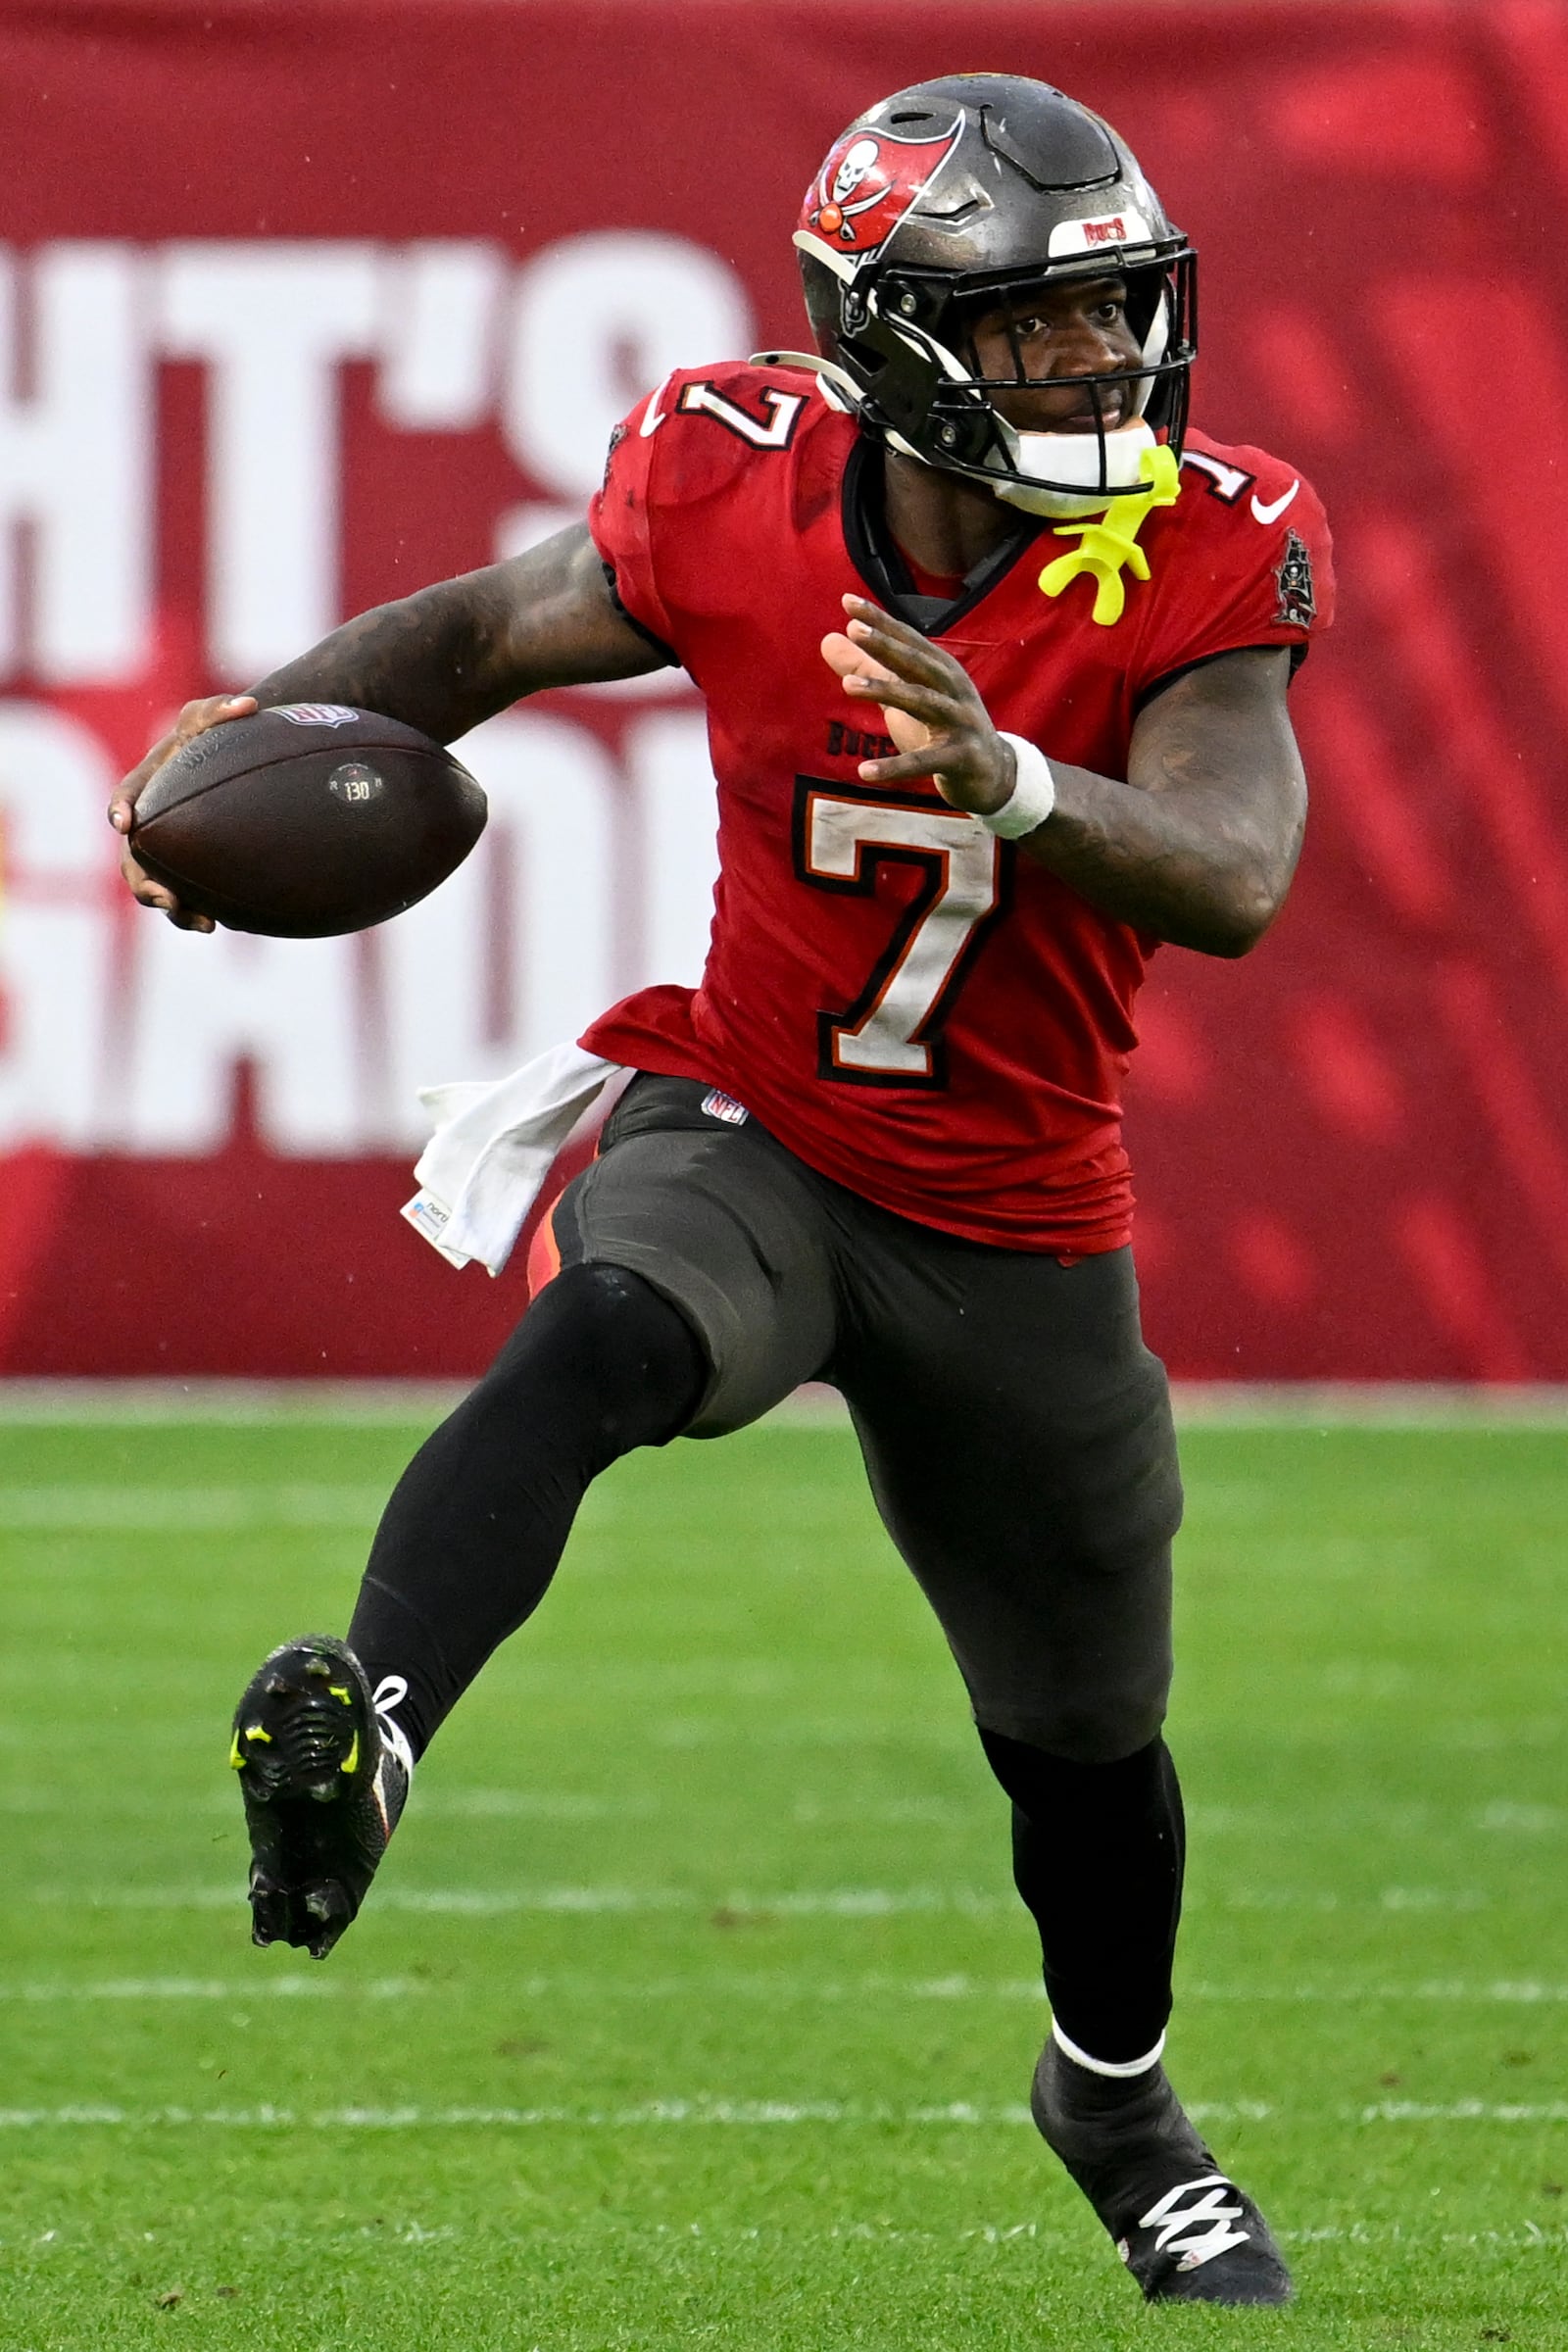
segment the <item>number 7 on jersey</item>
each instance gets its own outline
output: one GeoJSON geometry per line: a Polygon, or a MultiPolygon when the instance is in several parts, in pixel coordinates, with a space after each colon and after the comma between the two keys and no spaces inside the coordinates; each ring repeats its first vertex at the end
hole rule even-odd
{"type": "Polygon", "coordinates": [[[867,898],[876,892],[879,870],[891,863],[915,867],[920,877],[917,889],[901,910],[891,937],[853,1002],[842,1010],[818,1010],[818,1075],[845,1082],[886,1086],[940,1088],[947,1082],[941,1031],[985,924],[1001,904],[1004,846],[970,815],[919,801],[870,794],[856,798],[817,778],[798,777],[795,814],[796,863],[801,879],[820,888],[867,898]]]}

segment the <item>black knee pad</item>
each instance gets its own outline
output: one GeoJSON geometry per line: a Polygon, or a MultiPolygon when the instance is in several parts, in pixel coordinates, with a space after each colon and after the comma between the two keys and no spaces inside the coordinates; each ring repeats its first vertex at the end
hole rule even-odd
{"type": "Polygon", "coordinates": [[[1086,1802],[1123,1807],[1130,1801],[1165,1805],[1176,1790],[1175,1774],[1163,1740],[1157,1735],[1138,1749],[1113,1760],[1089,1760],[1062,1756],[980,1728],[979,1735],[989,1765],[1007,1797],[1028,1820],[1045,1825],[1081,1811],[1086,1802]]]}
{"type": "Polygon", "coordinates": [[[1030,1744],[1080,1766],[1113,1764],[1145,1748],[1161,1735],[1171,1678],[1168,1658],[1144,1660],[1138,1673],[1122,1675],[1114,1690],[1069,1689],[1050,1693],[1030,1731],[1030,1744]]]}
{"type": "Polygon", "coordinates": [[[636,1446],[664,1443],[684,1430],[708,1383],[708,1363],[698,1339],[681,1313],[637,1274],[610,1264],[564,1268],[534,1299],[470,1400],[479,1410],[526,1408],[530,1414],[592,1436],[592,1451],[608,1461],[636,1446]]]}

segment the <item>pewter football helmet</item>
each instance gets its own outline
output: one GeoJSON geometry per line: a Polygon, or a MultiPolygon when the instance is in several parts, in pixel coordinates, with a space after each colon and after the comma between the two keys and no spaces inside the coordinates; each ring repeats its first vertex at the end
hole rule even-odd
{"type": "Polygon", "coordinates": [[[1003,499],[1044,513],[1100,503],[1148,487],[1143,458],[1157,432],[1180,455],[1197,326],[1196,258],[1119,136],[1099,117],[1050,85],[1017,76],[964,74],[924,82],[877,103],[839,136],[809,188],[794,241],[801,252],[807,305],[829,377],[871,434],[934,466],[987,484],[1003,499]],[[1142,349],[1137,368],[1087,379],[1096,420],[1094,432],[1024,433],[1000,416],[990,395],[1030,384],[1015,332],[1012,374],[981,374],[968,329],[976,318],[1048,286],[1113,274],[1124,279],[1129,322],[1142,349]],[[1104,397],[1126,385],[1125,401],[1104,397]]]}

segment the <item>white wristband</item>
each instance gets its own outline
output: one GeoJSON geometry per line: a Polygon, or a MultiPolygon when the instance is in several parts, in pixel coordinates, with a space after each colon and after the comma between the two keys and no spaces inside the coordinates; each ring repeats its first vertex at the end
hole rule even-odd
{"type": "Polygon", "coordinates": [[[1000,738],[1013,749],[1015,772],[1013,790],[1002,807],[979,819],[990,831],[1004,839],[1017,839],[1035,831],[1051,815],[1056,801],[1054,776],[1047,758],[1033,743],[1004,731],[1000,738]]]}

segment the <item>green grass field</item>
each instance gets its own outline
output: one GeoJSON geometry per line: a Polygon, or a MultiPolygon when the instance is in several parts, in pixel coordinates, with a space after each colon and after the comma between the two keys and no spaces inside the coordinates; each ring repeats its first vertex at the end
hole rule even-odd
{"type": "Polygon", "coordinates": [[[272,1425],[0,1428],[3,1582],[0,2332],[5,2352],[168,2344],[288,2352],[614,2352],[632,2346],[1004,2352],[1132,2345],[1568,2346],[1568,1990],[1563,1574],[1568,1437],[1562,1430],[1193,1429],[1185,1443],[1191,1512],[1181,1550],[1183,1664],[1172,1730],[1193,1818],[1193,1858],[1172,2075],[1281,2230],[1300,2293],[1283,2315],[1145,2309],[1023,2116],[1044,2017],[1030,1925],[1010,1895],[1004,1825],[942,1643],[874,1522],[845,1431],[792,1422],[625,1464],[594,1493],[546,1610],[491,1668],[436,1745],[366,1916],[327,1964],[248,1946],[238,1806],[224,1765],[227,1709],[264,1646],[345,1619],[368,1525],[416,1429],[300,1421],[272,1425]]]}

